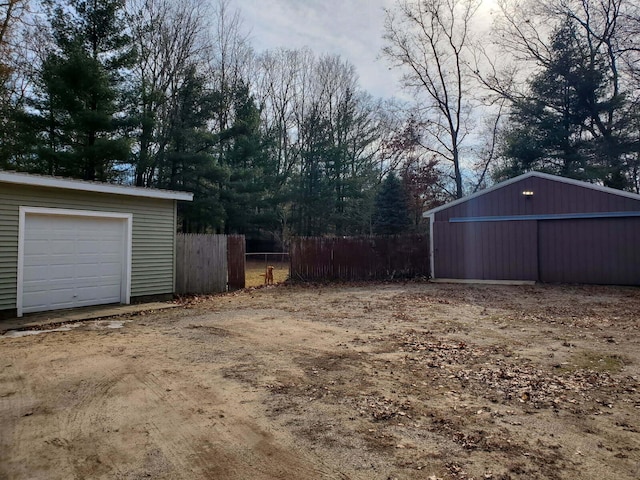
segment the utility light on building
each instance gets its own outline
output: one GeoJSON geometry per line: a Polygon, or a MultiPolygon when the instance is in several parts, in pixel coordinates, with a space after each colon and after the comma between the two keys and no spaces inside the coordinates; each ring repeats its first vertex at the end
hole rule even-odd
{"type": "Polygon", "coordinates": [[[528,198],[533,196],[534,194],[534,192],[529,190],[526,190],[522,192],[522,194],[523,196],[528,198]]]}

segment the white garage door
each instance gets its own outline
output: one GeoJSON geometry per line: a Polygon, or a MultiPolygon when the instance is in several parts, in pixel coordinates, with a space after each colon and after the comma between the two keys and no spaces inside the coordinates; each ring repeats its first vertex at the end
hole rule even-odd
{"type": "Polygon", "coordinates": [[[80,216],[56,215],[27,213],[24,218],[24,229],[22,275],[22,313],[113,303],[127,302],[125,288],[127,265],[127,219],[80,216]]]}

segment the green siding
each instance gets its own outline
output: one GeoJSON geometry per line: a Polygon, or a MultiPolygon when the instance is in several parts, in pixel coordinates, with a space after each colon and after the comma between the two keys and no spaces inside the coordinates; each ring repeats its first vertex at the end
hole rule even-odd
{"type": "Polygon", "coordinates": [[[131,297],[150,295],[172,294],[174,290],[175,201],[98,193],[83,192],[59,189],[8,184],[0,182],[0,310],[16,309],[18,236],[19,208],[21,206],[129,213],[133,214],[131,290],[131,297]]]}

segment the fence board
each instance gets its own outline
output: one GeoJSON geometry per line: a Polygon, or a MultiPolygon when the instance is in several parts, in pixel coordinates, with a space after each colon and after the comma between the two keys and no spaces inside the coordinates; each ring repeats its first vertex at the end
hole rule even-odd
{"type": "Polygon", "coordinates": [[[244,235],[229,235],[227,239],[228,277],[228,286],[230,290],[245,289],[245,239],[244,235]]]}
{"type": "Polygon", "coordinates": [[[225,292],[227,288],[227,237],[223,235],[189,234],[177,234],[176,239],[176,294],[205,294],[225,292]]]}
{"type": "Polygon", "coordinates": [[[411,278],[419,276],[429,277],[430,269],[428,235],[414,235],[351,237],[332,238],[310,237],[295,238],[291,243],[290,255],[291,261],[291,279],[306,281],[329,280],[356,281],[367,280],[378,280],[396,278],[411,278]]]}

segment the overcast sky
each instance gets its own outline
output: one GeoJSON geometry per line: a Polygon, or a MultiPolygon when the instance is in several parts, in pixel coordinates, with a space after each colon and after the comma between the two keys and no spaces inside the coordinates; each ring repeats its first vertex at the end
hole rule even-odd
{"type": "Polygon", "coordinates": [[[399,72],[389,70],[386,60],[379,58],[383,43],[382,38],[385,13],[382,8],[392,6],[395,0],[234,0],[230,5],[239,8],[246,29],[250,31],[251,43],[257,52],[280,47],[296,49],[307,46],[318,56],[325,53],[338,54],[356,66],[362,88],[374,96],[387,98],[399,93],[399,72]]]}

